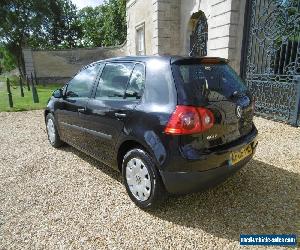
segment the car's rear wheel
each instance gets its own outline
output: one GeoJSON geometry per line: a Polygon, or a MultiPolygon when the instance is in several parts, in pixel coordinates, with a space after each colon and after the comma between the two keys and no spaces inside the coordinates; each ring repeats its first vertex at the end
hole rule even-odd
{"type": "Polygon", "coordinates": [[[141,149],[136,148],[131,150],[124,155],[122,166],[122,172],[125,186],[130,198],[134,201],[136,205],[144,209],[148,208],[152,208],[158,205],[164,200],[166,196],[166,192],[160,176],[154,163],[151,157],[148,153],[141,149]]]}
{"type": "Polygon", "coordinates": [[[57,128],[55,124],[55,120],[54,116],[50,113],[46,116],[46,127],[47,131],[48,139],[50,143],[53,147],[57,148],[61,146],[62,146],[63,142],[61,141],[58,133],[57,128]]]}

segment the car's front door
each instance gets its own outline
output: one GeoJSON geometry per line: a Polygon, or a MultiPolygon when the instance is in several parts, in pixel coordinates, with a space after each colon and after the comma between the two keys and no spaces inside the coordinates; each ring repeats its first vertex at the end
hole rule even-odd
{"type": "Polygon", "coordinates": [[[110,163],[112,159],[112,155],[115,145],[127,119],[129,119],[135,106],[136,106],[140,99],[144,89],[145,75],[145,68],[143,64],[137,63],[130,63],[107,63],[103,70],[96,90],[93,97],[88,103],[86,112],[85,127],[91,131],[90,136],[89,147],[92,154],[105,163],[110,163]]]}
{"type": "Polygon", "coordinates": [[[60,131],[60,135],[62,139],[76,146],[82,147],[84,136],[83,126],[81,113],[84,113],[86,108],[87,103],[91,95],[97,75],[101,67],[100,63],[89,66],[81,71],[67,84],[64,97],[62,99],[58,109],[56,110],[56,114],[60,131]]]}

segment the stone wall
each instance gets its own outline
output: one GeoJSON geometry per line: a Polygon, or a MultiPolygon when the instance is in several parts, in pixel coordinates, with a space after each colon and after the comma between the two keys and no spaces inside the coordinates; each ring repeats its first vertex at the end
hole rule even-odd
{"type": "Polygon", "coordinates": [[[25,65],[26,73],[29,77],[31,72],[35,72],[37,77],[39,81],[45,83],[64,82],[71,78],[81,67],[95,61],[112,57],[123,56],[127,54],[126,49],[123,45],[119,47],[107,48],[77,49],[46,50],[39,50],[23,49],[23,53],[25,65]]]}
{"type": "Polygon", "coordinates": [[[145,51],[146,55],[150,55],[155,54],[154,43],[154,32],[153,17],[155,17],[154,12],[154,8],[151,0],[128,0],[126,7],[127,14],[126,12],[127,26],[127,53],[130,55],[136,55],[136,30],[139,26],[144,25],[145,29],[145,51]]]}
{"type": "Polygon", "coordinates": [[[25,63],[24,67],[25,65],[25,74],[29,77],[32,75],[30,74],[34,75],[34,64],[33,60],[32,51],[30,48],[24,48],[23,51],[23,58],[25,63]]]}

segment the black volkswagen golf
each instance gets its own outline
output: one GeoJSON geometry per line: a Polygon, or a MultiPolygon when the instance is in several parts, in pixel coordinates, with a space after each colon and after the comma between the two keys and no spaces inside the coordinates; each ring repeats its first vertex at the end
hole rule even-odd
{"type": "Polygon", "coordinates": [[[64,142],[71,145],[121,172],[123,176],[125,187],[131,199],[141,208],[150,208],[160,203],[169,192],[175,194],[193,192],[216,184],[237,171],[253,157],[257,144],[257,130],[253,122],[254,100],[242,81],[225,59],[204,57],[200,58],[186,57],[156,56],[146,57],[116,58],[95,62],[82,68],[63,88],[55,91],[48,103],[45,113],[45,119],[49,141],[53,147],[60,147],[64,142]]]}

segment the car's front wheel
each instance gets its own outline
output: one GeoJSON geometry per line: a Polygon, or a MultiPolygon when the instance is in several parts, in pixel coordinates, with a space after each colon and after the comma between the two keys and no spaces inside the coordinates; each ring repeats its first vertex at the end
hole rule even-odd
{"type": "Polygon", "coordinates": [[[164,200],[166,196],[166,192],[160,176],[154,163],[151,157],[148,153],[141,149],[136,148],[131,150],[124,156],[122,166],[122,172],[125,186],[130,198],[134,201],[136,205],[144,209],[148,208],[152,208],[158,205],[164,200]]]}
{"type": "Polygon", "coordinates": [[[47,131],[48,139],[51,145],[56,148],[61,147],[63,143],[60,139],[55,123],[55,119],[53,115],[54,114],[49,113],[46,117],[46,127],[47,131]]]}

